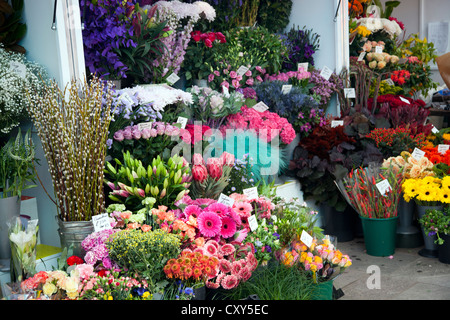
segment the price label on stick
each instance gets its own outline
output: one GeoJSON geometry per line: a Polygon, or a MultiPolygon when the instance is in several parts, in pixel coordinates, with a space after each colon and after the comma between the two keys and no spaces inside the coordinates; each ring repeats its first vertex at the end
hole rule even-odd
{"type": "Polygon", "coordinates": [[[432,131],[431,129],[432,133],[436,134],[440,132],[439,131],[433,124],[432,127],[432,131]]]}
{"type": "Polygon", "coordinates": [[[328,81],[332,74],[332,70],[326,66],[324,66],[320,73],[320,74],[324,79],[328,81]]]}
{"type": "Polygon", "coordinates": [[[303,230],[301,234],[300,241],[302,241],[308,248],[311,247],[313,241],[313,237],[310,235],[304,230],[303,230]]]}
{"type": "Polygon", "coordinates": [[[450,145],[444,144],[439,144],[438,147],[438,152],[442,154],[444,154],[448,151],[446,150],[449,150],[450,145]]]}
{"type": "Polygon", "coordinates": [[[342,120],[333,120],[331,123],[331,127],[334,128],[339,126],[343,126],[344,125],[344,121],[342,120]]]}
{"type": "Polygon", "coordinates": [[[242,76],[250,69],[244,66],[240,66],[238,70],[237,69],[237,74],[242,76]]]}
{"type": "Polygon", "coordinates": [[[425,152],[417,148],[416,147],[411,155],[413,158],[419,161],[425,154],[425,152]]]}
{"type": "Polygon", "coordinates": [[[248,199],[254,199],[258,198],[258,192],[257,187],[251,187],[253,188],[248,188],[243,190],[244,195],[246,195],[248,199]]]}
{"type": "Polygon", "coordinates": [[[400,96],[400,98],[399,96],[400,100],[404,102],[405,103],[410,104],[409,100],[406,99],[400,96]]]}
{"type": "Polygon", "coordinates": [[[253,106],[253,110],[254,109],[259,112],[263,112],[269,109],[269,107],[263,102],[261,101],[259,102],[253,106]]]}
{"type": "Polygon", "coordinates": [[[232,207],[234,203],[234,199],[222,193],[221,193],[219,197],[218,202],[228,206],[228,207],[232,207]]]}
{"type": "Polygon", "coordinates": [[[283,85],[281,91],[282,89],[282,93],[285,94],[289,94],[292,88],[292,85],[283,85]]]}
{"type": "Polygon", "coordinates": [[[251,230],[252,231],[256,230],[258,227],[258,223],[255,215],[251,215],[248,219],[249,226],[251,230]]]}
{"type": "Polygon", "coordinates": [[[376,46],[375,49],[375,53],[382,53],[383,52],[383,48],[380,46],[376,46]]]}
{"type": "Polygon", "coordinates": [[[170,84],[168,85],[172,85],[177,82],[180,78],[179,76],[178,76],[174,73],[173,73],[168,77],[166,78],[166,82],[170,84]]]}
{"type": "Polygon", "coordinates": [[[112,229],[109,219],[108,214],[105,213],[103,214],[92,216],[92,221],[94,228],[95,232],[101,231],[109,229],[112,229]]]}
{"type": "Polygon", "coordinates": [[[362,51],[358,57],[357,61],[363,61],[364,57],[365,57],[366,53],[364,50],[363,53],[362,51]]]}
{"type": "Polygon", "coordinates": [[[344,93],[346,98],[355,98],[356,96],[355,89],[353,88],[344,88],[344,93]]]}
{"type": "Polygon", "coordinates": [[[309,66],[308,62],[303,62],[305,63],[298,63],[298,70],[299,72],[301,67],[304,71],[308,71],[308,66],[309,66]]]}
{"type": "Polygon", "coordinates": [[[151,129],[152,127],[153,122],[142,122],[144,123],[139,123],[138,125],[138,129],[141,131],[146,128],[151,129]]]}
{"type": "Polygon", "coordinates": [[[179,117],[178,116],[177,123],[181,124],[181,128],[184,129],[186,126],[188,119],[184,117],[179,117]]]}
{"type": "Polygon", "coordinates": [[[386,179],[385,179],[380,182],[376,184],[376,188],[377,187],[379,191],[382,196],[386,196],[386,193],[390,191],[392,189],[390,184],[388,180],[386,179]]]}

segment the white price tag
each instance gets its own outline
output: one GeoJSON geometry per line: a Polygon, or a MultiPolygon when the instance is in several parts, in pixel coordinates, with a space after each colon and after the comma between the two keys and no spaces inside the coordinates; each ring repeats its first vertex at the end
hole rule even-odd
{"type": "Polygon", "coordinates": [[[432,128],[431,132],[432,130],[432,133],[436,134],[440,132],[439,131],[433,124],[432,128]]]}
{"type": "Polygon", "coordinates": [[[376,184],[376,188],[377,187],[379,191],[382,196],[386,196],[386,193],[390,191],[392,189],[390,184],[388,180],[386,179],[385,179],[380,182],[376,184]]]}
{"type": "Polygon", "coordinates": [[[178,76],[174,73],[173,73],[168,77],[166,78],[166,82],[170,85],[172,85],[177,82],[180,78],[179,76],[178,76]]]}
{"type": "Polygon", "coordinates": [[[376,46],[375,49],[375,53],[382,53],[383,52],[383,48],[380,46],[376,46]]]}
{"type": "Polygon", "coordinates": [[[153,122],[142,122],[144,123],[139,123],[138,125],[138,129],[141,131],[146,128],[151,129],[152,129],[152,126],[153,122]]]}
{"type": "Polygon", "coordinates": [[[282,89],[282,93],[285,94],[289,94],[292,88],[292,85],[283,85],[281,91],[282,89]]]}
{"type": "Polygon", "coordinates": [[[110,222],[109,217],[107,213],[103,213],[103,214],[92,216],[92,221],[94,228],[95,232],[101,231],[109,229],[112,229],[110,222]]]}
{"type": "Polygon", "coordinates": [[[179,117],[178,116],[177,123],[181,124],[181,128],[184,129],[185,129],[188,119],[184,117],[179,117]]]}
{"type": "Polygon", "coordinates": [[[232,207],[234,203],[234,199],[233,199],[226,195],[222,193],[221,193],[219,197],[218,202],[228,206],[228,207],[232,207]]]}
{"type": "Polygon", "coordinates": [[[339,126],[343,126],[344,125],[344,121],[342,120],[333,120],[331,123],[331,127],[334,128],[339,126]]]}
{"type": "Polygon", "coordinates": [[[448,151],[446,150],[449,150],[450,145],[444,144],[439,144],[438,147],[438,152],[442,154],[444,154],[448,151]]]}
{"type": "Polygon", "coordinates": [[[258,227],[258,223],[255,215],[251,215],[248,219],[249,226],[251,230],[252,231],[256,230],[258,227]]]}
{"type": "Polygon", "coordinates": [[[344,93],[346,98],[355,98],[356,96],[355,89],[353,88],[344,88],[344,93]]]}
{"type": "Polygon", "coordinates": [[[326,66],[324,66],[320,73],[320,74],[324,79],[328,81],[331,76],[333,72],[331,69],[326,66]]]}
{"type": "Polygon", "coordinates": [[[298,63],[298,70],[299,72],[301,67],[304,71],[308,71],[309,63],[307,62],[303,62],[305,63],[298,63]]]}
{"type": "Polygon", "coordinates": [[[223,94],[226,95],[224,96],[228,98],[230,96],[228,87],[224,86],[222,86],[222,88],[223,94]]]}
{"type": "Polygon", "coordinates": [[[416,147],[411,155],[413,158],[419,161],[425,154],[425,152],[417,148],[416,147]]]}
{"type": "Polygon", "coordinates": [[[244,66],[240,66],[238,70],[237,69],[237,74],[242,76],[250,69],[244,66]]]}
{"type": "Polygon", "coordinates": [[[410,104],[409,100],[406,99],[400,96],[400,98],[399,96],[400,100],[408,104],[410,104]]]}
{"type": "Polygon", "coordinates": [[[248,199],[257,199],[258,197],[258,192],[257,187],[251,187],[253,188],[248,188],[243,190],[244,195],[246,195],[248,199]]]}
{"type": "Polygon", "coordinates": [[[269,109],[269,107],[263,102],[261,101],[259,102],[252,107],[254,109],[259,112],[263,112],[269,109]]]}
{"type": "Polygon", "coordinates": [[[23,64],[17,61],[11,61],[10,64],[10,70],[13,72],[17,73],[21,78],[25,78],[26,76],[26,66],[23,64]]]}
{"type": "Polygon", "coordinates": [[[304,230],[303,230],[301,234],[300,241],[302,241],[308,248],[311,247],[313,239],[314,238],[310,235],[304,230]]]}
{"type": "Polygon", "coordinates": [[[388,85],[393,86],[395,85],[392,79],[390,78],[389,78],[385,80],[382,80],[388,84],[388,85]]]}
{"type": "Polygon", "coordinates": [[[364,50],[363,53],[362,51],[358,57],[357,61],[363,61],[364,57],[365,57],[366,53],[364,50]]]}

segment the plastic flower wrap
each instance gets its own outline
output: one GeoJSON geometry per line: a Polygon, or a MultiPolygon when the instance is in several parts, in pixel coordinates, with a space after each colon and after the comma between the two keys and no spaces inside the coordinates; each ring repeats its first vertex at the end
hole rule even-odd
{"type": "Polygon", "coordinates": [[[28,276],[34,275],[36,266],[36,250],[37,234],[39,229],[38,220],[32,220],[28,221],[26,227],[22,223],[20,217],[14,217],[8,223],[7,221],[10,242],[11,246],[11,261],[12,265],[11,272],[11,281],[17,281],[19,282],[23,280],[28,276]]]}

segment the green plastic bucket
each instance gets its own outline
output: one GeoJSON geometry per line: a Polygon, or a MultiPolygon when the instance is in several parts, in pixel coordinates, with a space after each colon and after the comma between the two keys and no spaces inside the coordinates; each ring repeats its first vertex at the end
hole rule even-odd
{"type": "Polygon", "coordinates": [[[397,223],[398,217],[389,218],[383,219],[379,219],[367,218],[360,216],[362,223],[365,245],[367,254],[374,256],[379,256],[383,257],[392,255],[395,251],[396,241],[396,235],[397,223]]]}
{"type": "Polygon", "coordinates": [[[319,282],[316,286],[315,290],[313,292],[311,300],[332,300],[333,290],[333,280],[328,280],[330,281],[319,282]]]}

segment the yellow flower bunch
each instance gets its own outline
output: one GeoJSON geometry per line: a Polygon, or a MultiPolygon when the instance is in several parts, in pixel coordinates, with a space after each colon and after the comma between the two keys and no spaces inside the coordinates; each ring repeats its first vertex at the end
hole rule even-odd
{"type": "Polygon", "coordinates": [[[402,187],[403,192],[405,201],[409,202],[410,200],[414,200],[417,204],[422,205],[438,205],[442,203],[446,204],[450,202],[450,176],[446,176],[442,179],[437,178],[432,176],[428,176],[423,178],[416,178],[406,179],[403,184],[402,187]]]}
{"type": "Polygon", "coordinates": [[[361,35],[363,37],[368,37],[371,33],[371,32],[366,26],[360,25],[355,28],[356,29],[350,30],[350,32],[352,35],[357,34],[361,35]]]}

